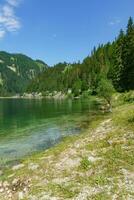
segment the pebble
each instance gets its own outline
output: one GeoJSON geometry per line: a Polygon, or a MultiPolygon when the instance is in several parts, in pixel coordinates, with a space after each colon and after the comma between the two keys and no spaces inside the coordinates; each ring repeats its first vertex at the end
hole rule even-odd
{"type": "Polygon", "coordinates": [[[22,190],[26,193],[27,193],[28,189],[26,187],[22,190]]]}
{"type": "Polygon", "coordinates": [[[0,193],[4,192],[4,188],[0,188],[0,193]]]}
{"type": "Polygon", "coordinates": [[[30,163],[28,167],[28,169],[33,170],[35,170],[39,168],[39,165],[38,164],[30,163]]]}
{"type": "Polygon", "coordinates": [[[3,186],[2,182],[0,182],[0,188],[3,186]]]}
{"type": "Polygon", "coordinates": [[[18,195],[19,200],[22,200],[24,197],[24,193],[23,192],[19,192],[18,195]]]}
{"type": "Polygon", "coordinates": [[[9,188],[9,183],[6,181],[3,182],[3,187],[7,188],[8,186],[9,188]]]}
{"type": "Polygon", "coordinates": [[[12,181],[12,185],[17,185],[19,181],[20,180],[16,178],[12,181]]]}

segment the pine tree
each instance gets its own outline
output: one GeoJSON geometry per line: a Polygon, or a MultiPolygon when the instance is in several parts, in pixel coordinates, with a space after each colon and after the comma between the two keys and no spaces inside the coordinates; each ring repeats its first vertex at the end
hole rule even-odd
{"type": "Polygon", "coordinates": [[[124,67],[122,73],[121,80],[123,84],[121,85],[123,85],[123,89],[124,91],[127,90],[134,89],[134,26],[133,19],[130,17],[128,22],[127,29],[126,37],[125,38],[123,47],[122,56],[123,65],[124,67]]]}
{"type": "Polygon", "coordinates": [[[124,41],[125,36],[123,31],[121,28],[120,33],[117,39],[117,40],[114,45],[113,56],[113,66],[110,72],[111,73],[110,76],[112,78],[113,84],[116,90],[121,91],[119,92],[123,91],[123,89],[122,80],[121,80],[123,68],[124,68],[122,58],[122,52],[124,41]]]}

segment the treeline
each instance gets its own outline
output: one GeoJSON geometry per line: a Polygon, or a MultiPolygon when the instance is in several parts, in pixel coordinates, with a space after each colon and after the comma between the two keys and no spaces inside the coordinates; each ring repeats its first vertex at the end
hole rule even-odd
{"type": "Polygon", "coordinates": [[[38,76],[32,81],[28,87],[27,92],[43,92],[50,91],[48,92],[58,91],[67,92],[70,88],[75,96],[76,96],[85,91],[89,91],[91,94],[96,93],[99,83],[103,79],[110,79],[114,86],[117,91],[122,92],[134,89],[134,25],[133,20],[130,16],[128,23],[126,31],[121,30],[119,35],[115,41],[111,43],[108,43],[104,45],[99,45],[99,48],[94,48],[90,55],[84,59],[82,63],[60,63],[52,67],[48,68],[45,72],[38,76]]]}

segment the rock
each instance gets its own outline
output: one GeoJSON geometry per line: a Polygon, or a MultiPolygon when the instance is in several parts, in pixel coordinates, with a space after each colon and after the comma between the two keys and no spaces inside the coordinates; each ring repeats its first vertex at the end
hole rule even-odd
{"type": "Polygon", "coordinates": [[[26,187],[22,190],[26,193],[28,192],[28,189],[26,187]]]}
{"type": "Polygon", "coordinates": [[[24,199],[24,193],[22,191],[18,193],[18,199],[20,200],[24,199]]]}
{"type": "Polygon", "coordinates": [[[3,185],[1,181],[0,180],[0,189],[3,185]]]}
{"type": "Polygon", "coordinates": [[[100,160],[100,158],[91,156],[89,156],[88,159],[90,162],[94,162],[98,160],[100,160]]]}
{"type": "Polygon", "coordinates": [[[24,167],[26,165],[22,164],[18,164],[20,165],[16,165],[12,167],[12,170],[17,170],[24,167]]]}
{"type": "Polygon", "coordinates": [[[9,186],[9,184],[6,180],[5,182],[4,180],[3,185],[4,188],[8,188],[9,186]]]}
{"type": "Polygon", "coordinates": [[[17,185],[19,181],[20,180],[16,178],[12,181],[12,185],[17,185]]]}
{"type": "Polygon", "coordinates": [[[8,196],[11,192],[10,190],[7,190],[7,191],[8,196]]]}
{"type": "Polygon", "coordinates": [[[8,187],[7,188],[6,186],[5,191],[8,191],[8,187]]]}
{"type": "Polygon", "coordinates": [[[16,191],[16,188],[14,187],[11,189],[14,191],[16,191]]]}
{"type": "Polygon", "coordinates": [[[4,188],[0,188],[0,193],[4,192],[4,188]]]}
{"type": "Polygon", "coordinates": [[[12,197],[12,193],[9,193],[8,196],[10,200],[12,197]]]}
{"type": "Polygon", "coordinates": [[[28,167],[28,169],[33,170],[33,171],[39,168],[39,165],[38,164],[30,163],[28,167]]]}
{"type": "Polygon", "coordinates": [[[12,182],[12,191],[16,191],[20,188],[20,184],[21,182],[19,179],[15,178],[12,182]]]}

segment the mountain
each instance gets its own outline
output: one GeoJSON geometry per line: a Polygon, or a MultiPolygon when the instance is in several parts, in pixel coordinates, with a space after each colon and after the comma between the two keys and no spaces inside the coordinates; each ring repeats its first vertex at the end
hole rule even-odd
{"type": "Polygon", "coordinates": [[[40,60],[36,60],[36,61],[25,55],[21,54],[12,54],[2,51],[0,51],[0,95],[10,95],[18,93],[22,93],[26,90],[27,86],[31,81],[33,79],[42,72],[48,67],[47,64],[40,60]]]}

